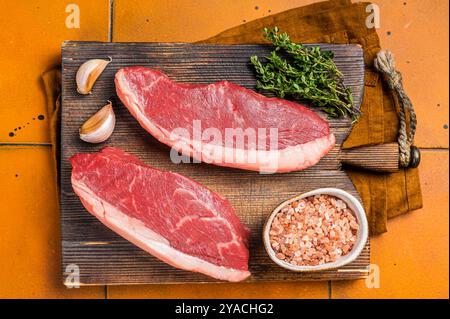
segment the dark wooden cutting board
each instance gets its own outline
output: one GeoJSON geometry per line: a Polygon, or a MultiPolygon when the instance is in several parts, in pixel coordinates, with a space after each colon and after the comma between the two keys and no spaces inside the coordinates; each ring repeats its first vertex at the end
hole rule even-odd
{"type": "MultiPolygon", "coordinates": [[[[266,56],[272,48],[264,45],[206,45],[151,43],[121,43],[65,42],[62,47],[62,101],[61,124],[61,163],[60,167],[62,242],[62,260],[63,272],[69,264],[76,264],[80,270],[80,283],[86,285],[207,282],[216,281],[203,275],[176,269],[160,261],[126,241],[104,226],[86,211],[72,189],[70,180],[71,170],[68,158],[76,153],[97,151],[107,145],[119,147],[136,155],[146,163],[157,168],[174,171],[190,177],[230,200],[240,218],[252,231],[250,246],[250,270],[252,274],[248,281],[322,280],[355,279],[367,275],[369,263],[369,242],[357,260],[341,269],[309,273],[298,273],[285,270],[273,263],[265,253],[261,237],[263,224],[268,214],[281,202],[298,194],[322,187],[335,187],[343,189],[360,198],[347,174],[341,169],[340,148],[351,128],[351,121],[344,119],[330,120],[330,126],[337,139],[336,147],[315,166],[303,171],[281,174],[262,175],[258,173],[204,164],[174,164],[170,161],[168,148],[157,141],[143,129],[120,102],[116,95],[113,81],[115,72],[122,67],[140,65],[161,70],[174,80],[182,82],[207,83],[223,80],[228,80],[254,90],[256,81],[249,62],[250,55],[266,56]],[[114,133],[108,141],[99,145],[88,144],[79,139],[78,130],[81,124],[108,101],[112,99],[117,121],[114,133]],[[92,94],[83,96],[76,92],[75,75],[79,66],[88,59],[103,58],[112,57],[112,61],[95,84],[92,94]]],[[[364,74],[363,53],[360,47],[355,45],[321,45],[322,49],[335,52],[335,62],[344,75],[346,84],[351,87],[356,105],[360,105],[363,93],[364,74]]]]}

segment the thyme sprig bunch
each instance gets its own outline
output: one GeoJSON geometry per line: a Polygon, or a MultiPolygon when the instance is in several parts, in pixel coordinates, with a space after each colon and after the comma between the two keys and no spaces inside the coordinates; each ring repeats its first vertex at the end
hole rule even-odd
{"type": "Polygon", "coordinates": [[[255,69],[257,77],[257,89],[272,92],[281,98],[288,97],[307,101],[314,107],[320,108],[332,118],[343,116],[351,117],[354,122],[359,114],[359,110],[354,107],[351,89],[344,85],[342,73],[338,70],[333,60],[334,54],[330,51],[321,51],[319,46],[309,47],[292,42],[287,33],[279,33],[278,27],[271,29],[264,28],[264,37],[273,44],[275,48],[263,63],[256,55],[249,58],[255,69]]]}

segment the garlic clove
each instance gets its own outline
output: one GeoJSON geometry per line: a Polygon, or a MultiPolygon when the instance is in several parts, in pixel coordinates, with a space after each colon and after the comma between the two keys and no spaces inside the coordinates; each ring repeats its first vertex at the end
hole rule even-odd
{"type": "Polygon", "coordinates": [[[92,89],[95,82],[106,67],[112,60],[112,58],[108,56],[109,60],[97,59],[88,60],[81,65],[78,70],[76,76],[77,89],[78,93],[83,94],[90,94],[92,89]]]}
{"type": "Polygon", "coordinates": [[[80,139],[87,142],[92,143],[100,143],[106,140],[110,137],[114,130],[115,124],[115,115],[112,107],[112,103],[108,101],[109,103],[103,107],[98,111],[83,124],[79,129],[80,139]]]}

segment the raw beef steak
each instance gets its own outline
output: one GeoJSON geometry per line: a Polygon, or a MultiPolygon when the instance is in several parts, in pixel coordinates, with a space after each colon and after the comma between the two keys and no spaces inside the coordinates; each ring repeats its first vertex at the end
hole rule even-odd
{"type": "Polygon", "coordinates": [[[335,145],[335,136],[330,133],[328,123],[311,110],[299,104],[279,98],[269,98],[235,84],[225,81],[207,85],[184,84],[172,81],[161,72],[141,67],[129,67],[118,70],[115,77],[116,91],[122,102],[141,125],[146,130],[161,142],[172,147],[172,156],[178,152],[193,159],[213,164],[263,172],[286,172],[304,169],[317,163],[335,145]]]}
{"type": "Polygon", "coordinates": [[[248,265],[249,252],[247,246],[250,231],[242,224],[228,201],[196,182],[178,174],[160,170],[147,166],[134,156],[126,153],[120,149],[108,147],[97,153],[75,155],[70,159],[72,166],[72,185],[75,192],[80,198],[86,209],[108,227],[137,246],[172,266],[182,269],[202,273],[218,279],[232,281],[241,281],[249,276],[248,265]]]}

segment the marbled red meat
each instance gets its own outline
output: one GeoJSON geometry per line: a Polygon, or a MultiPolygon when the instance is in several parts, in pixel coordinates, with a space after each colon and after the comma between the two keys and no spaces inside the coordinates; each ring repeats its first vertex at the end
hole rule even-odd
{"type": "Polygon", "coordinates": [[[118,70],[115,77],[116,91],[122,102],[141,125],[146,130],[161,142],[171,147],[182,154],[207,163],[263,172],[286,172],[304,169],[317,163],[335,145],[335,137],[330,131],[327,122],[311,110],[297,103],[277,98],[269,98],[227,81],[219,82],[207,85],[178,83],[171,80],[161,72],[142,67],[129,67],[118,70]],[[244,133],[240,144],[236,137],[231,134],[228,141],[226,137],[229,132],[237,132],[255,132],[256,138],[251,139],[244,133]],[[194,132],[200,127],[202,134],[196,136],[194,132]],[[218,138],[210,132],[219,133],[222,138],[218,138]],[[276,129],[276,135],[271,133],[276,129]]]}
{"type": "Polygon", "coordinates": [[[192,180],[176,173],[159,170],[146,165],[134,156],[116,148],[108,147],[97,153],[77,154],[70,158],[72,166],[72,187],[81,200],[86,209],[108,227],[137,246],[174,267],[191,271],[199,272],[218,279],[232,281],[241,281],[249,276],[248,265],[249,252],[247,246],[250,232],[241,222],[228,201],[212,191],[192,180]]]}

